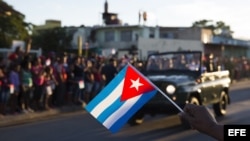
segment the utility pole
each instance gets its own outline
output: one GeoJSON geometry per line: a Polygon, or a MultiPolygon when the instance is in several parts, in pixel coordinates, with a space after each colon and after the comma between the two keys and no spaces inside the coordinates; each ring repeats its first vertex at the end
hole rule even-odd
{"type": "Polygon", "coordinates": [[[139,21],[138,22],[140,26],[141,18],[141,12],[140,10],[138,14],[139,17],[139,21]]]}
{"type": "Polygon", "coordinates": [[[79,34],[78,38],[78,42],[77,40],[78,46],[78,55],[81,56],[82,56],[82,38],[79,34]]]}

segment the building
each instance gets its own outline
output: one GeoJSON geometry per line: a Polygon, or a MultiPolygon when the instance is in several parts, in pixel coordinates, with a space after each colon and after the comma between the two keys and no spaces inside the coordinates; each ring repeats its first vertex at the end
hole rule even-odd
{"type": "MultiPolygon", "coordinates": [[[[70,49],[73,50],[78,50],[78,52],[85,52],[91,50],[96,52],[104,56],[116,55],[120,57],[126,54],[131,56],[136,57],[142,60],[146,59],[149,54],[156,52],[172,51],[185,50],[198,50],[202,51],[206,54],[213,53],[215,57],[239,57],[244,56],[250,59],[250,42],[244,40],[229,38],[218,36],[214,36],[211,30],[209,29],[197,27],[166,27],[156,26],[154,27],[142,25],[130,25],[126,24],[122,25],[118,24],[111,24],[113,25],[108,25],[88,27],[83,26],[79,27],[64,27],[68,34],[72,35],[72,39],[70,49]],[[79,42],[80,39],[81,45],[79,42]]],[[[54,20],[47,20],[45,25],[38,26],[34,28],[36,32],[57,27],[61,27],[61,22],[54,20]]]]}
{"type": "MultiPolygon", "coordinates": [[[[156,52],[172,51],[185,50],[199,50],[204,52],[204,54],[208,54],[212,53],[216,57],[240,57],[244,56],[250,59],[250,41],[243,40],[239,39],[235,39],[230,36],[225,36],[215,35],[211,29],[198,27],[171,27],[155,26],[155,27],[143,25],[137,24],[139,25],[134,25],[122,24],[120,19],[118,19],[118,13],[112,13],[108,11],[108,4],[105,0],[103,16],[104,24],[100,26],[86,27],[83,26],[79,27],[65,27],[68,33],[68,34],[72,35],[71,47],[70,48],[74,50],[77,49],[84,50],[85,52],[93,49],[103,56],[107,56],[114,55],[120,57],[126,54],[136,57],[143,60],[151,53],[156,52]]],[[[35,27],[35,31],[57,27],[61,27],[61,22],[54,20],[47,20],[45,24],[40,26],[35,27]]],[[[144,15],[143,18],[146,20],[144,15]]]]}
{"type": "Polygon", "coordinates": [[[162,27],[160,30],[160,38],[172,39],[193,40],[198,40],[202,42],[203,43],[204,53],[210,54],[208,53],[213,53],[215,57],[239,57],[246,56],[250,59],[250,51],[249,53],[250,42],[245,40],[231,38],[229,37],[214,35],[211,29],[202,28],[196,27],[162,27]]]}
{"type": "Polygon", "coordinates": [[[96,43],[98,47],[102,50],[103,55],[109,55],[116,54],[119,56],[126,54],[137,55],[137,57],[141,59],[145,59],[148,54],[155,52],[171,51],[186,50],[200,50],[204,52],[204,54],[208,54],[212,53],[216,57],[223,57],[227,56],[234,57],[239,57],[243,56],[250,57],[249,49],[250,45],[248,41],[237,39],[222,37],[218,36],[214,36],[212,31],[209,29],[197,27],[161,27],[159,26],[153,27],[137,25],[110,25],[106,26],[101,26],[94,28],[95,32],[96,43]]]}
{"type": "Polygon", "coordinates": [[[136,25],[132,26],[126,25],[111,25],[107,26],[103,26],[97,27],[93,30],[95,30],[95,35],[97,46],[102,50],[102,54],[104,55],[108,55],[121,53],[117,55],[124,54],[130,54],[128,53],[132,51],[131,50],[139,48],[138,47],[138,41],[139,37],[146,38],[158,38],[159,33],[158,32],[158,28],[153,27],[149,27],[136,25]]]}
{"type": "Polygon", "coordinates": [[[33,34],[36,34],[40,31],[50,29],[56,28],[60,28],[61,26],[61,21],[59,20],[46,20],[44,25],[37,25],[33,27],[33,34]]]}
{"type": "Polygon", "coordinates": [[[130,25],[113,25],[111,26],[102,26],[95,29],[96,37],[96,41],[99,48],[101,48],[102,52],[104,56],[115,54],[119,57],[123,56],[125,54],[129,54],[135,56],[135,55],[140,59],[145,59],[150,53],[157,52],[171,51],[184,50],[199,50],[203,51],[203,47],[202,42],[198,39],[191,39],[169,38],[165,38],[161,37],[162,34],[161,27],[156,26],[156,27],[143,26],[137,25],[128,26],[130,25]]]}
{"type": "Polygon", "coordinates": [[[118,14],[116,13],[112,13],[108,11],[108,4],[107,0],[106,0],[104,4],[104,12],[102,14],[103,21],[105,25],[114,25],[121,24],[121,20],[118,18],[118,14]]]}

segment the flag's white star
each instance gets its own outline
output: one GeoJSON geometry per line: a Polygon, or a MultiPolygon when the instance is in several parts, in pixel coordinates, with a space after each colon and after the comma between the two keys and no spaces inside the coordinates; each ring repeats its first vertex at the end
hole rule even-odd
{"type": "Polygon", "coordinates": [[[138,80],[132,80],[131,78],[132,86],[131,84],[130,88],[136,88],[137,92],[139,88],[139,87],[143,85],[143,83],[140,83],[139,78],[136,79],[138,80]]]}

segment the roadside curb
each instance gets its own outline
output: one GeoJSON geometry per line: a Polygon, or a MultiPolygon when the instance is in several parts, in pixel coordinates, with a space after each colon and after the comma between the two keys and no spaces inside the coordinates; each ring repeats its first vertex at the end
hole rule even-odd
{"type": "Polygon", "coordinates": [[[238,85],[247,83],[250,84],[250,79],[246,79],[248,78],[244,79],[238,80],[233,80],[231,83],[232,86],[236,84],[238,85]]]}
{"type": "Polygon", "coordinates": [[[8,115],[0,117],[0,128],[10,126],[26,123],[27,123],[41,119],[47,118],[49,117],[56,116],[62,114],[75,112],[83,110],[82,111],[85,109],[81,106],[65,106],[63,107],[57,108],[45,111],[36,112],[30,113],[23,113],[15,115],[8,115]]]}

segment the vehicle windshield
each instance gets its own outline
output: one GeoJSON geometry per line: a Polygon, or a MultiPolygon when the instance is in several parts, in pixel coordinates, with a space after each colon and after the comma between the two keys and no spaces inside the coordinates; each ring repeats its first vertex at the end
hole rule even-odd
{"type": "Polygon", "coordinates": [[[181,52],[177,52],[175,53],[171,53],[157,54],[149,56],[146,66],[146,70],[149,71],[158,71],[176,70],[181,70],[186,71],[184,70],[195,71],[199,71],[201,67],[201,53],[199,52],[184,52],[186,53],[181,52]]]}

